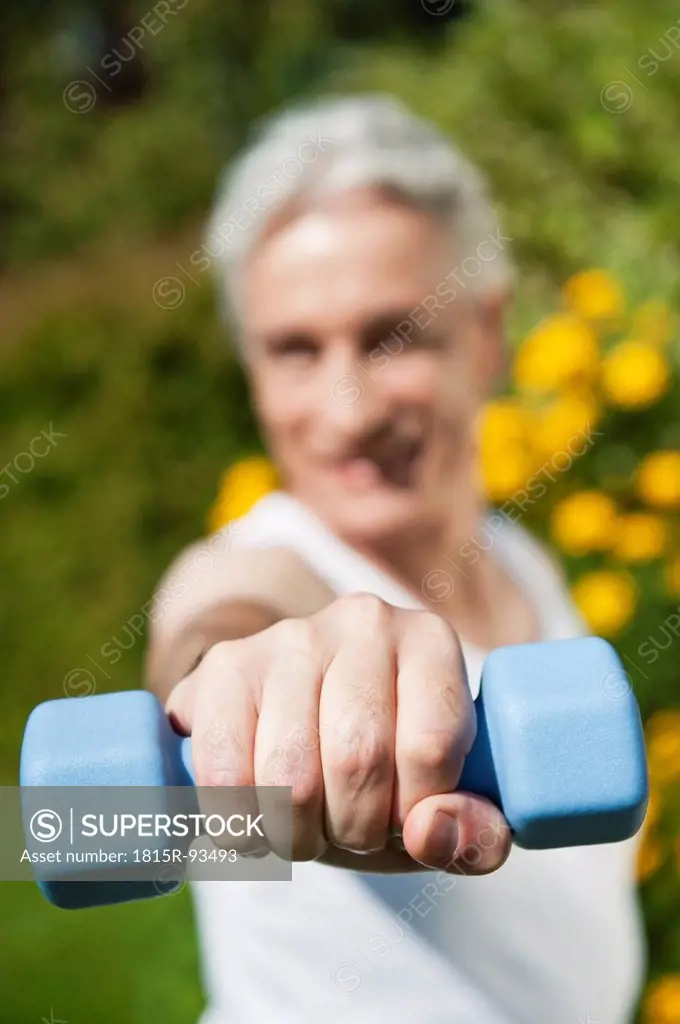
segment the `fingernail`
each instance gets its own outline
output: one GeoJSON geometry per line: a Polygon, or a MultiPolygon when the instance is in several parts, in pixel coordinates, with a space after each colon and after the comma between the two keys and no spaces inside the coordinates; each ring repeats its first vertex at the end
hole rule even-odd
{"type": "Polygon", "coordinates": [[[435,814],[432,826],[429,833],[426,846],[428,857],[439,862],[445,867],[449,866],[454,858],[459,839],[459,832],[456,819],[442,810],[438,810],[435,814]]]}
{"type": "Polygon", "coordinates": [[[261,859],[266,856],[271,852],[269,846],[265,847],[255,847],[254,849],[241,851],[240,856],[251,859],[261,859]]]}

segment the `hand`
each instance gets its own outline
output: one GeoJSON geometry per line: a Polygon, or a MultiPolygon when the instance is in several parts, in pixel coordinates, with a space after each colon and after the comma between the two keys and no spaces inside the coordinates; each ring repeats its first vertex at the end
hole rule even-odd
{"type": "Polygon", "coordinates": [[[194,671],[174,688],[165,706],[177,729],[192,736],[192,755],[197,786],[290,786],[293,806],[292,860],[319,860],[364,871],[406,871],[430,868],[468,874],[484,874],[499,868],[509,854],[511,841],[508,825],[494,804],[474,794],[454,792],[476,733],[476,718],[457,635],[447,622],[435,613],[397,609],[368,593],[342,597],[308,618],[285,619],[250,637],[214,644],[194,671]]]}

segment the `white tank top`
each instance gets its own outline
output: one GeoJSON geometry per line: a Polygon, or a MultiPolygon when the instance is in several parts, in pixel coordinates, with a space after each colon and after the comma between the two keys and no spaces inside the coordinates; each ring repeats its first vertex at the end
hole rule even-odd
{"type": "MultiPolygon", "coordinates": [[[[646,954],[634,872],[638,837],[621,843],[535,852],[514,847],[504,867],[490,875],[470,879],[428,872],[400,875],[361,874],[312,862],[293,864],[293,882],[234,882],[194,884],[193,890],[208,1005],[199,1024],[582,1024],[629,1024],[645,974],[646,954]]],[[[267,496],[233,526],[236,546],[287,547],[297,551],[338,596],[357,591],[371,592],[399,607],[423,608],[417,598],[333,535],[311,512],[287,494],[277,492],[267,496]]],[[[509,521],[496,535],[480,526],[474,541],[500,559],[532,602],[540,618],[543,639],[569,638],[586,632],[563,585],[537,542],[521,527],[509,521]]],[[[462,640],[472,696],[478,695],[484,651],[462,640]]]]}

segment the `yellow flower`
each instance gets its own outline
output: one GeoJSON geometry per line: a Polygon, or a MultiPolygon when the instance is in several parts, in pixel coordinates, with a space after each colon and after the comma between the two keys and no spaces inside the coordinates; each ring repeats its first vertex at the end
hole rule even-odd
{"type": "Polygon", "coordinates": [[[650,786],[649,799],[646,814],[643,825],[643,829],[647,831],[651,830],[658,822],[661,811],[661,798],[658,791],[654,786],[650,786]]]}
{"type": "Polygon", "coordinates": [[[656,872],[663,862],[664,858],[663,849],[657,838],[647,834],[643,838],[638,849],[636,865],[636,874],[637,880],[641,882],[646,881],[650,876],[656,872]]]}
{"type": "Polygon", "coordinates": [[[587,448],[585,443],[592,428],[596,427],[600,419],[600,411],[593,395],[587,391],[566,391],[536,414],[535,437],[535,447],[546,456],[565,451],[576,458],[587,448]]]}
{"type": "Polygon", "coordinates": [[[657,558],[662,554],[667,543],[668,533],[666,524],[659,516],[647,513],[634,513],[619,518],[616,531],[617,536],[613,551],[619,561],[630,563],[644,562],[657,558]]]}
{"type": "Polygon", "coordinates": [[[597,339],[590,327],[577,317],[564,313],[547,317],[528,335],[519,348],[514,361],[514,376],[519,390],[526,392],[548,393],[562,387],[589,383],[597,373],[599,358],[597,339]]]}
{"type": "Polygon", "coordinates": [[[489,500],[496,502],[506,500],[522,489],[533,472],[532,452],[533,422],[531,414],[517,399],[503,398],[487,404],[483,410],[480,426],[480,455],[483,483],[489,500]]]}
{"type": "Polygon", "coordinates": [[[647,991],[643,1008],[643,1024],[677,1024],[680,1020],[680,974],[668,974],[660,978],[650,985],[647,991]]]}
{"type": "Polygon", "coordinates": [[[667,360],[655,346],[645,341],[627,340],[614,347],[604,358],[601,369],[601,381],[603,390],[610,403],[621,408],[642,408],[650,405],[662,397],[667,390],[671,379],[670,370],[667,360]]]}
{"type": "Polygon", "coordinates": [[[659,508],[672,509],[680,507],[680,451],[674,450],[651,452],[643,459],[638,468],[636,476],[636,490],[640,497],[650,506],[659,508]]]}
{"type": "Polygon", "coordinates": [[[576,274],[568,280],[564,287],[563,292],[566,302],[573,311],[587,320],[598,321],[611,321],[621,316],[625,307],[625,298],[619,283],[606,271],[599,269],[591,269],[576,274]]]}
{"type": "Polygon", "coordinates": [[[660,736],[649,742],[648,749],[649,771],[656,784],[663,785],[676,780],[680,777],[680,736],[667,734],[660,736]]]}
{"type": "Polygon", "coordinates": [[[569,554],[579,555],[594,551],[606,550],[611,544],[613,533],[617,520],[617,509],[615,503],[606,495],[597,491],[579,491],[557,503],[551,514],[551,531],[554,538],[561,548],[569,554]]]}
{"type": "Polygon", "coordinates": [[[575,583],[572,589],[573,598],[583,617],[596,634],[603,636],[613,636],[620,632],[633,615],[636,605],[636,590],[633,580],[628,574],[612,571],[594,571],[583,576],[575,583]]]}
{"type": "Polygon", "coordinates": [[[680,736],[680,710],[670,709],[663,709],[654,713],[648,721],[646,725],[646,731],[649,737],[654,737],[671,733],[678,733],[680,736]]]}
{"type": "Polygon", "coordinates": [[[671,597],[680,597],[680,556],[675,556],[668,564],[665,569],[665,580],[667,591],[671,597]]]}
{"type": "Polygon", "coordinates": [[[658,823],[660,812],[660,799],[658,791],[655,787],[650,787],[649,800],[646,814],[642,828],[642,838],[638,849],[636,867],[636,876],[639,882],[645,881],[660,868],[665,859],[665,852],[663,846],[654,832],[654,826],[658,823]]]}
{"type": "Polygon", "coordinates": [[[238,461],[222,475],[218,495],[208,514],[208,527],[211,532],[215,532],[228,523],[244,515],[263,497],[279,486],[279,479],[276,469],[268,459],[262,456],[251,456],[238,461]]]}
{"type": "Polygon", "coordinates": [[[645,726],[646,742],[650,776],[656,786],[663,785],[680,778],[680,711],[668,710],[656,712],[645,726]]]}
{"type": "Polygon", "coordinates": [[[632,332],[635,336],[658,345],[665,344],[670,339],[673,329],[672,315],[668,306],[660,300],[651,300],[639,305],[633,315],[632,332]]]}
{"type": "Polygon", "coordinates": [[[518,491],[522,490],[533,473],[534,467],[530,456],[522,449],[517,446],[510,446],[502,451],[482,451],[481,466],[483,485],[488,499],[493,502],[502,502],[513,497],[518,491]]]}
{"type": "Polygon", "coordinates": [[[520,444],[525,443],[530,439],[532,430],[532,421],[531,414],[517,399],[509,398],[504,398],[487,403],[482,411],[481,428],[481,436],[482,446],[489,450],[500,450],[507,444],[520,444]]]}

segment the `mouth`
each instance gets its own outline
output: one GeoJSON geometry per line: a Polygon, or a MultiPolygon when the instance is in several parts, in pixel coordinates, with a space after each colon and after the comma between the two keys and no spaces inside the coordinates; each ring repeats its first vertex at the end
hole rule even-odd
{"type": "Polygon", "coordinates": [[[425,449],[425,442],[423,438],[411,438],[399,440],[375,449],[369,453],[347,457],[337,462],[336,467],[345,483],[350,487],[360,489],[381,486],[404,490],[412,488],[417,483],[425,449]]]}

